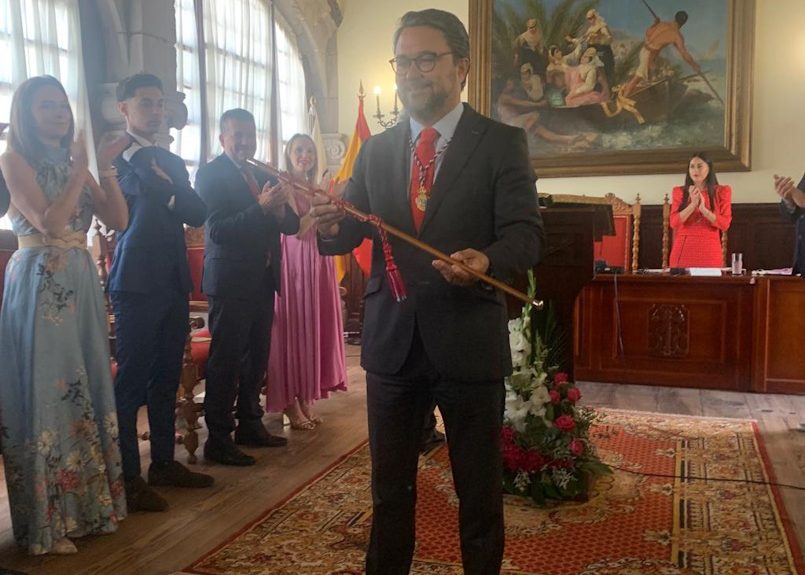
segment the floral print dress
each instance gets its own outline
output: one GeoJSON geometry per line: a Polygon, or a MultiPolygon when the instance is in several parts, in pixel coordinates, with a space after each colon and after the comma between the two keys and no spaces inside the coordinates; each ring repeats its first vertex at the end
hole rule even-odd
{"type": "MultiPolygon", "coordinates": [[[[21,248],[14,253],[6,269],[4,298],[0,315],[0,434],[14,536],[18,543],[32,554],[47,553],[60,538],[113,532],[126,513],[108,340],[107,316],[98,277],[88,250],[80,248],[45,247],[21,248]]],[[[35,167],[37,182],[50,200],[63,190],[70,170],[65,149],[52,148],[35,167]]],[[[89,188],[84,189],[75,215],[69,225],[72,231],[88,231],[92,216],[92,200],[89,188]]],[[[20,213],[11,213],[13,229],[18,237],[38,232],[20,213]]]]}

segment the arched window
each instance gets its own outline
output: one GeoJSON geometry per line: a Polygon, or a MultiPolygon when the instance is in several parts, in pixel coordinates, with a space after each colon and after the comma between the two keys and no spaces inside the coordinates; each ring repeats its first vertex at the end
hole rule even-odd
{"type": "Polygon", "coordinates": [[[237,107],[249,110],[255,116],[258,143],[256,158],[276,162],[286,131],[284,124],[294,133],[306,125],[304,76],[299,52],[286,28],[277,23],[271,2],[264,0],[176,0],[177,76],[179,89],[185,93],[188,110],[188,125],[180,132],[174,134],[173,151],[185,159],[191,170],[220,152],[218,120],[225,110],[237,107]]]}

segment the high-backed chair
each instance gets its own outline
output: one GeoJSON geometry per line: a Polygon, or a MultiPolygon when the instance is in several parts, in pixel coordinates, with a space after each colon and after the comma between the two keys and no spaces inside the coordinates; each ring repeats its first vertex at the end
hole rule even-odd
{"type": "Polygon", "coordinates": [[[181,436],[181,441],[188,453],[188,462],[195,463],[197,459],[195,453],[198,447],[197,429],[201,427],[197,420],[202,414],[203,406],[195,401],[195,387],[205,376],[211,338],[209,332],[205,327],[205,320],[199,315],[208,313],[208,304],[205,296],[201,290],[201,279],[203,267],[204,245],[204,227],[192,228],[186,227],[185,234],[188,260],[193,286],[193,291],[190,298],[190,329],[186,342],[177,408],[181,423],[184,427],[184,432],[181,436]]]}
{"type": "Polygon", "coordinates": [[[609,266],[621,267],[626,271],[636,271],[638,267],[639,251],[639,234],[641,211],[640,197],[639,193],[633,205],[629,204],[611,193],[607,193],[603,200],[612,206],[614,235],[601,237],[602,239],[594,243],[594,260],[605,260],[609,266]]]}

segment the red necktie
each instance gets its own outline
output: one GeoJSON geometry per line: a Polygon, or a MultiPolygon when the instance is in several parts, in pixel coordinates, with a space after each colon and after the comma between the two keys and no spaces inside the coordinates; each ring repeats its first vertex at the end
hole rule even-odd
{"type": "Polygon", "coordinates": [[[254,176],[250,170],[245,166],[241,166],[241,171],[249,187],[251,193],[256,200],[260,194],[260,190],[257,182],[254,176]]]}
{"type": "Polygon", "coordinates": [[[419,135],[413,156],[410,191],[410,204],[412,216],[416,230],[419,231],[424,217],[434,179],[436,154],[435,143],[440,134],[432,126],[422,130],[419,135]]]}

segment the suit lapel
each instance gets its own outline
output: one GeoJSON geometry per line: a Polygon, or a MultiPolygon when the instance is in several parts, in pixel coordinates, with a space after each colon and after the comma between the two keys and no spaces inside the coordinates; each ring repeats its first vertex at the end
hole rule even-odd
{"type": "Polygon", "coordinates": [[[450,190],[453,184],[469,161],[480,142],[486,129],[481,116],[466,104],[465,110],[458,124],[440,167],[431,191],[420,232],[420,236],[434,216],[445,196],[450,193],[454,193],[458,190],[450,190]]]}
{"type": "Polygon", "coordinates": [[[394,190],[392,182],[405,182],[398,192],[392,192],[393,212],[399,214],[398,222],[404,223],[400,228],[412,235],[416,234],[410,208],[409,197],[411,170],[410,129],[410,122],[405,122],[396,126],[391,149],[395,151],[395,157],[390,164],[391,172],[385,185],[394,190]]]}
{"type": "MultiPolygon", "coordinates": [[[[215,160],[220,163],[220,167],[226,176],[226,180],[230,182],[239,201],[249,203],[256,201],[252,195],[249,186],[240,170],[231,159],[223,153],[215,160]]],[[[259,185],[260,179],[255,175],[259,185]]]]}

